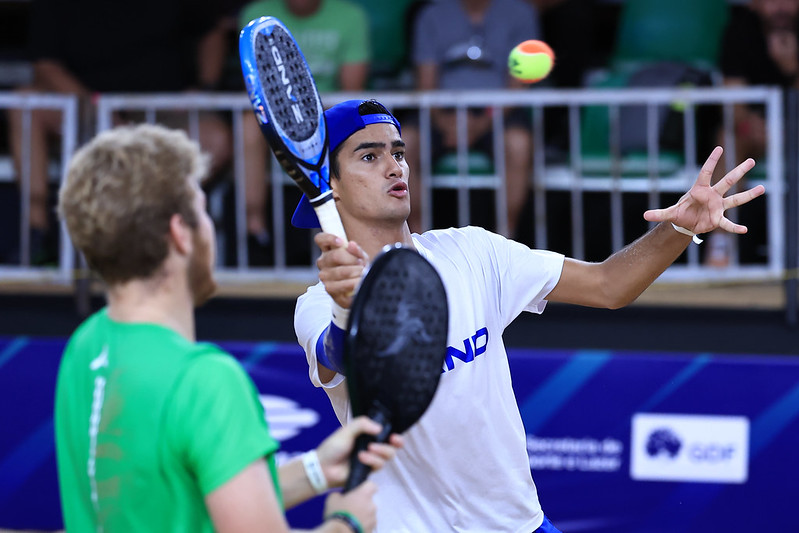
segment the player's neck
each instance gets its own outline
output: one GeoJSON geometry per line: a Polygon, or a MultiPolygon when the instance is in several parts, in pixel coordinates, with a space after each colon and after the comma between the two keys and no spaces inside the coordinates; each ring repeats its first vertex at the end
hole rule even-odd
{"type": "Polygon", "coordinates": [[[185,277],[173,276],[163,273],[159,273],[146,280],[139,279],[113,285],[107,291],[109,315],[112,320],[125,323],[146,323],[157,324],[173,330],[190,341],[195,341],[194,304],[185,277]]]}
{"type": "Polygon", "coordinates": [[[379,226],[372,224],[359,224],[355,223],[345,224],[348,240],[356,241],[372,260],[381,252],[384,246],[388,245],[392,245],[399,242],[411,248],[415,248],[411,237],[411,233],[406,222],[404,222],[400,225],[388,226],[379,226]]]}

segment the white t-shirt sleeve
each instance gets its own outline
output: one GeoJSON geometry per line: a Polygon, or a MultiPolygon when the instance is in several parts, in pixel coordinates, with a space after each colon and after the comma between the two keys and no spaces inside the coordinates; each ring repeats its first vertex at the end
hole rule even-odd
{"type": "Polygon", "coordinates": [[[541,314],[547,303],[545,299],[557,284],[561,276],[565,257],[561,254],[544,250],[533,250],[525,245],[484,230],[483,234],[493,252],[492,256],[496,262],[495,266],[499,281],[498,285],[500,310],[504,326],[508,325],[523,311],[541,314]]]}
{"type": "Polygon", "coordinates": [[[331,308],[332,300],[324,289],[322,282],[310,287],[305,293],[299,297],[295,308],[294,321],[295,332],[299,343],[304,350],[309,368],[309,377],[314,386],[323,388],[328,396],[340,422],[345,423],[349,418],[349,399],[343,374],[337,374],[327,383],[322,383],[319,377],[318,366],[316,355],[317,342],[331,322],[331,308]]]}

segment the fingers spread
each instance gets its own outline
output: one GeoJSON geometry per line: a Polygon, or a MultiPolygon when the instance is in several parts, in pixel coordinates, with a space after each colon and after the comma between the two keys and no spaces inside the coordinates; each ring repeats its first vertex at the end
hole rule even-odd
{"type": "Polygon", "coordinates": [[[739,224],[734,223],[725,217],[720,220],[718,227],[728,232],[738,234],[743,234],[747,233],[748,229],[747,227],[739,224]]]}
{"type": "Polygon", "coordinates": [[[730,196],[724,199],[723,204],[725,210],[734,207],[740,206],[765,193],[765,188],[763,185],[759,185],[751,189],[730,196]]]}
{"type": "Polygon", "coordinates": [[[709,186],[711,181],[712,176],[716,166],[724,150],[719,146],[716,146],[708,158],[703,165],[695,184],[709,186]]]}
{"type": "Polygon", "coordinates": [[[660,222],[668,219],[668,209],[651,209],[644,212],[644,219],[651,222],[660,222]]]}
{"type": "Polygon", "coordinates": [[[748,158],[725,175],[713,188],[718,193],[722,195],[726,194],[730,189],[734,185],[750,170],[755,166],[755,160],[748,158]]]}

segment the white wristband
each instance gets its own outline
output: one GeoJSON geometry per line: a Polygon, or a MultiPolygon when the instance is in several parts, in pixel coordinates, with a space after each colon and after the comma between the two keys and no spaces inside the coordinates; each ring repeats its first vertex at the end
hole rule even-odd
{"type": "Polygon", "coordinates": [[[349,313],[350,315],[350,309],[347,309],[340,306],[334,301],[332,304],[332,322],[340,329],[346,331],[348,323],[349,313]]]}
{"type": "Polygon", "coordinates": [[[704,241],[698,237],[696,233],[679,226],[673,223],[671,223],[674,229],[678,232],[685,235],[692,237],[692,241],[698,245],[704,241]]]}
{"type": "Polygon", "coordinates": [[[302,461],[306,475],[316,494],[320,494],[324,492],[328,489],[328,484],[322,469],[316,450],[312,450],[302,455],[302,461]]]}

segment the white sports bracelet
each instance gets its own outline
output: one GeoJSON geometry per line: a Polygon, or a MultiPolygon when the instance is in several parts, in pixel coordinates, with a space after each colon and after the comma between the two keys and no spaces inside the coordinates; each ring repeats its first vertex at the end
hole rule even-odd
{"type": "Polygon", "coordinates": [[[324,492],[328,489],[328,484],[322,469],[316,450],[312,450],[302,454],[302,461],[306,475],[316,494],[320,494],[324,492]]]}
{"type": "Polygon", "coordinates": [[[698,245],[704,241],[698,237],[696,233],[679,226],[673,223],[670,223],[676,231],[682,234],[692,237],[692,241],[698,245]]]}
{"type": "Polygon", "coordinates": [[[346,331],[348,323],[348,319],[350,314],[350,309],[347,309],[340,306],[334,301],[331,306],[332,314],[332,322],[340,329],[346,331]]]}

